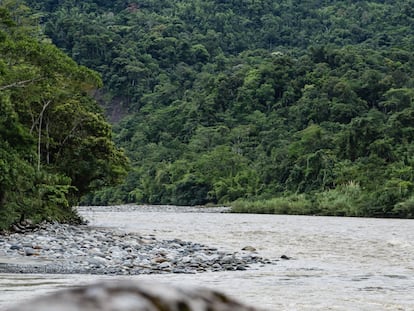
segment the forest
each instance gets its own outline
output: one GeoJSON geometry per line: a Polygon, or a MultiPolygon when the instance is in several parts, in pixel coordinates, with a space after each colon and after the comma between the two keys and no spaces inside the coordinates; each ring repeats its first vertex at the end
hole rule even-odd
{"type": "MultiPolygon", "coordinates": [[[[9,140],[1,141],[9,147],[23,144],[27,147],[13,151],[36,177],[39,158],[47,178],[59,179],[58,194],[75,189],[83,204],[143,203],[188,205],[229,204],[235,211],[269,213],[384,217],[414,217],[414,75],[414,0],[381,1],[211,0],[133,0],[127,1],[77,0],[13,1],[1,1],[13,12],[24,7],[37,35],[30,35],[30,48],[54,49],[43,65],[37,62],[42,53],[20,55],[18,66],[6,67],[9,57],[19,57],[7,47],[0,52],[3,68],[12,71],[0,79],[1,100],[13,113],[6,122],[18,123],[19,144],[9,140]],[[18,86],[2,90],[5,86],[27,80],[18,77],[27,66],[34,80],[22,89],[18,86]],[[95,116],[87,130],[76,127],[72,110],[80,120],[84,114],[95,116]],[[97,111],[97,107],[91,95],[104,110],[113,127],[113,145],[109,126],[97,111]],[[37,80],[36,76],[44,69],[53,81],[37,80]],[[117,184],[106,179],[117,179],[127,171],[124,182],[117,184]],[[54,97],[52,101],[40,94],[39,89],[54,97]],[[89,135],[98,135],[102,135],[91,144],[89,135]],[[100,138],[105,142],[102,156],[96,149],[102,148],[100,138]],[[34,102],[23,104],[32,96],[39,97],[34,102]],[[53,117],[40,116],[44,113],[60,113],[53,117]],[[23,98],[18,108],[14,97],[23,98]],[[54,107],[42,109],[50,100],[54,107]],[[85,165],[78,161],[80,152],[85,165]],[[71,127],[80,133],[71,133],[71,127]]],[[[13,34],[2,21],[2,41],[11,43],[13,34]]],[[[13,177],[1,182],[10,188],[13,177]]]]}
{"type": "Polygon", "coordinates": [[[122,150],[116,147],[112,139],[111,126],[105,119],[96,101],[88,94],[102,84],[99,75],[86,67],[80,66],[50,42],[43,34],[27,7],[13,2],[13,8],[5,6],[0,7],[0,229],[8,229],[12,223],[28,219],[34,222],[46,221],[79,222],[79,218],[72,206],[77,204],[82,196],[105,185],[113,185],[125,176],[128,166],[128,161],[122,150]]]}

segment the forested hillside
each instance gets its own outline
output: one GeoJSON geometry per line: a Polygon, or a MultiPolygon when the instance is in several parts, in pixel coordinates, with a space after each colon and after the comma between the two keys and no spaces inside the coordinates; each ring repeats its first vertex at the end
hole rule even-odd
{"type": "Polygon", "coordinates": [[[126,202],[187,204],[225,203],[238,200],[240,209],[257,208],[245,202],[262,200],[258,206],[265,212],[302,213],[360,216],[387,216],[410,217],[414,215],[413,177],[414,99],[413,73],[414,67],[414,1],[342,1],[248,0],[230,1],[208,0],[163,0],[120,1],[88,0],[37,1],[27,0],[28,5],[37,10],[45,32],[57,46],[79,63],[97,71],[103,76],[104,88],[94,96],[107,108],[108,114],[116,124],[116,143],[125,148],[132,162],[133,168],[124,184],[97,192],[85,198],[85,202],[95,204],[126,202]]]}
{"type": "Polygon", "coordinates": [[[101,81],[97,74],[85,67],[79,66],[44,37],[28,8],[20,4],[10,2],[0,8],[0,229],[6,229],[14,222],[25,219],[30,219],[36,222],[44,220],[77,221],[77,214],[71,208],[83,195],[104,185],[112,185],[126,173],[127,159],[112,141],[110,125],[106,122],[99,107],[88,93],[101,85],[101,81]]]}

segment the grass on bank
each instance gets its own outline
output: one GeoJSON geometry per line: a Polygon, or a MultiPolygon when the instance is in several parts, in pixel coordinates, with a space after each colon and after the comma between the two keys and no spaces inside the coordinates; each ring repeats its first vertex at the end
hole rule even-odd
{"type": "Polygon", "coordinates": [[[398,198],[397,194],[393,193],[370,193],[366,191],[357,183],[351,182],[333,189],[309,194],[293,194],[267,199],[248,200],[242,199],[232,202],[231,207],[231,212],[240,213],[275,214],[298,215],[342,216],[357,217],[385,217],[414,218],[414,195],[404,199],[398,198]]]}

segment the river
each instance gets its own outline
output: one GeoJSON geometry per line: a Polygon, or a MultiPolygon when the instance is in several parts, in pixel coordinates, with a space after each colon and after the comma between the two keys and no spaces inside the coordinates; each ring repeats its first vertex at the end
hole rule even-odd
{"type": "MultiPolygon", "coordinates": [[[[144,234],[153,234],[158,238],[177,238],[207,244],[224,250],[237,251],[246,246],[254,246],[260,255],[272,259],[285,255],[291,260],[280,260],[277,265],[256,266],[246,271],[203,273],[192,275],[149,275],[123,277],[135,279],[149,279],[175,284],[191,284],[218,289],[244,302],[272,310],[414,310],[414,220],[409,220],[269,215],[213,213],[198,212],[194,209],[165,207],[145,208],[129,206],[108,208],[80,208],[81,212],[91,225],[109,227],[144,234]]],[[[74,286],[108,278],[107,276],[77,275],[22,275],[0,274],[0,310],[4,310],[11,304],[61,288],[74,286]]]]}

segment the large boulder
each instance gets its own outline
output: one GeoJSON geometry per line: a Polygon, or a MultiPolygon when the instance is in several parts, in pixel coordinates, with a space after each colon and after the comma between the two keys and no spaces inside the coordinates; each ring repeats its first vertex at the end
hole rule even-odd
{"type": "Polygon", "coordinates": [[[100,283],[77,288],[69,289],[50,294],[22,304],[9,311],[121,311],[236,311],[254,311],[258,309],[244,305],[220,293],[208,289],[184,287],[176,287],[159,283],[145,282],[131,282],[112,282],[100,283]]]}

